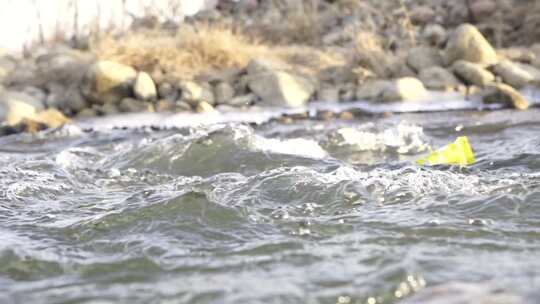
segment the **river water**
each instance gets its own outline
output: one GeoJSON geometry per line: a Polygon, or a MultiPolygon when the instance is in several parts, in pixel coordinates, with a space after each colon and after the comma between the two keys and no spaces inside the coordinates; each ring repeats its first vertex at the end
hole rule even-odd
{"type": "Polygon", "coordinates": [[[35,135],[18,135],[0,138],[0,303],[517,303],[540,303],[540,110],[521,112],[505,110],[490,112],[464,111],[363,116],[350,120],[298,120],[288,124],[271,122],[257,126],[234,122],[158,130],[139,128],[77,132],[75,128],[35,135]],[[413,163],[429,147],[440,147],[466,134],[477,155],[477,163],[468,167],[446,166],[421,167],[413,163]]]}

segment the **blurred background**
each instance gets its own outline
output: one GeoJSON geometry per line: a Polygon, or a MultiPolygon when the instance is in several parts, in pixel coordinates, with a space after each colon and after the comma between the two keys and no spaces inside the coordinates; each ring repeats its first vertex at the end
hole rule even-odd
{"type": "Polygon", "coordinates": [[[37,42],[61,38],[70,38],[74,36],[83,36],[95,31],[112,30],[121,30],[130,27],[136,18],[148,15],[156,16],[164,21],[181,21],[186,16],[192,15],[203,9],[215,7],[217,0],[79,0],[0,0],[0,47],[15,51],[21,50],[25,47],[37,42]]]}

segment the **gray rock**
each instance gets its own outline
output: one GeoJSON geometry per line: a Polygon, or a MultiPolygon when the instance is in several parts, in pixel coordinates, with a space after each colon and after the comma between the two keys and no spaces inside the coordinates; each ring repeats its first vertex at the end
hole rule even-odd
{"type": "Polygon", "coordinates": [[[46,99],[46,103],[47,107],[53,107],[61,110],[66,113],[76,113],[87,107],[88,103],[81,93],[79,88],[74,84],[68,87],[67,88],[61,85],[54,83],[52,83],[47,86],[48,88],[49,94],[46,99]]]}
{"type": "Polygon", "coordinates": [[[182,112],[191,111],[193,110],[191,105],[187,103],[182,101],[179,101],[175,103],[175,112],[182,112]]]}
{"type": "Polygon", "coordinates": [[[87,97],[91,102],[99,104],[119,102],[123,98],[132,96],[133,84],[137,76],[137,72],[131,67],[118,63],[110,61],[99,61],[91,66],[85,75],[85,79],[81,89],[85,97],[87,97]]]}
{"type": "Polygon", "coordinates": [[[271,73],[277,70],[284,70],[285,66],[281,63],[280,62],[272,61],[260,58],[257,58],[250,61],[246,69],[248,75],[255,75],[263,73],[271,73]]]}
{"type": "Polygon", "coordinates": [[[352,101],[355,99],[356,95],[356,91],[357,87],[352,83],[346,83],[341,86],[339,90],[339,94],[338,101],[345,102],[352,101]]]}
{"type": "Polygon", "coordinates": [[[350,66],[344,66],[338,65],[340,66],[335,66],[329,67],[323,70],[320,75],[321,82],[328,84],[335,85],[339,85],[345,83],[356,82],[359,78],[357,74],[353,70],[350,66]]]}
{"type": "Polygon", "coordinates": [[[179,85],[182,95],[181,99],[189,104],[195,108],[199,103],[203,101],[208,103],[212,105],[215,104],[215,99],[210,85],[207,83],[200,84],[192,81],[182,81],[179,85]]]}
{"type": "Polygon", "coordinates": [[[139,72],[135,81],[133,89],[133,93],[137,99],[145,101],[152,101],[157,99],[157,90],[154,82],[148,73],[144,72],[139,72]]]}
{"type": "Polygon", "coordinates": [[[476,27],[470,24],[463,24],[456,29],[449,38],[446,49],[446,63],[450,64],[458,60],[463,60],[474,63],[489,65],[497,63],[497,56],[495,51],[488,41],[485,38],[476,27]]]}
{"type": "Polygon", "coordinates": [[[515,62],[514,64],[520,68],[526,71],[532,75],[534,78],[536,83],[537,82],[540,80],[540,69],[530,64],[515,62]]]}
{"type": "Polygon", "coordinates": [[[168,100],[173,102],[177,100],[179,96],[179,92],[176,88],[175,86],[168,82],[163,82],[158,85],[158,96],[162,99],[168,100]]]}
{"type": "Polygon", "coordinates": [[[282,67],[275,63],[260,59],[255,59],[250,62],[247,68],[249,78],[247,79],[249,89],[257,96],[261,99],[261,103],[268,106],[300,107],[306,104],[314,93],[315,89],[315,85],[309,80],[301,76],[291,74],[287,72],[283,71],[282,67]]]}
{"type": "Polygon", "coordinates": [[[44,110],[44,106],[43,102],[28,94],[24,93],[9,91],[2,91],[0,94],[0,122],[6,122],[11,125],[15,125],[25,118],[34,119],[38,112],[44,110]]]}
{"type": "Polygon", "coordinates": [[[480,86],[484,86],[495,81],[495,76],[481,65],[461,60],[459,60],[453,64],[452,68],[455,74],[469,84],[480,86]]]}
{"type": "Polygon", "coordinates": [[[520,47],[514,47],[510,48],[502,49],[497,50],[498,57],[504,60],[509,60],[515,62],[528,63],[532,63],[536,59],[536,55],[533,51],[526,48],[520,47]]]}
{"type": "Polygon", "coordinates": [[[497,75],[501,77],[503,81],[513,87],[517,88],[521,88],[526,85],[536,80],[536,75],[533,74],[533,66],[528,70],[519,65],[507,60],[506,60],[499,63],[493,67],[493,72],[497,75]]]}
{"type": "Polygon", "coordinates": [[[43,89],[33,86],[27,86],[22,89],[22,92],[28,94],[32,96],[36,99],[39,100],[44,101],[47,99],[47,95],[43,89]]]}
{"type": "Polygon", "coordinates": [[[90,118],[98,116],[98,112],[94,109],[90,108],[86,108],[77,113],[76,117],[79,118],[90,118]]]}
{"type": "Polygon", "coordinates": [[[300,76],[293,75],[282,71],[273,71],[275,72],[262,73],[252,76],[248,86],[261,100],[263,104],[271,106],[297,107],[305,105],[309,101],[315,90],[314,85],[308,80],[300,76]]]}
{"type": "Polygon", "coordinates": [[[324,87],[326,88],[322,88],[317,91],[317,98],[315,98],[319,101],[336,102],[340,101],[340,93],[338,88],[334,87],[324,87]]]}
{"type": "Polygon", "coordinates": [[[39,87],[44,85],[44,81],[38,79],[40,79],[38,70],[34,63],[29,61],[19,61],[14,69],[6,76],[2,82],[7,85],[16,87],[35,86],[39,87]]]}
{"type": "Polygon", "coordinates": [[[214,70],[211,71],[198,76],[196,80],[201,82],[205,82],[209,83],[214,84],[221,82],[234,83],[238,79],[240,74],[241,74],[241,70],[237,68],[227,68],[223,69],[220,69],[216,71],[214,70]]]}
{"type": "Polygon", "coordinates": [[[151,104],[147,102],[128,97],[121,100],[118,106],[118,109],[123,112],[146,112],[150,110],[151,108],[151,104]]]}
{"type": "Polygon", "coordinates": [[[214,94],[216,101],[217,104],[227,104],[230,100],[234,98],[235,93],[234,89],[229,83],[225,82],[219,82],[214,88],[214,94]]]}
{"type": "Polygon", "coordinates": [[[108,115],[112,115],[120,113],[119,107],[113,103],[106,103],[104,104],[98,105],[94,105],[93,108],[101,115],[107,116],[108,115]]]}
{"type": "Polygon", "coordinates": [[[37,70],[35,76],[34,83],[41,87],[51,82],[55,82],[67,87],[73,84],[82,82],[86,72],[95,59],[94,56],[87,52],[82,52],[70,49],[63,49],[56,51],[48,52],[37,57],[35,61],[37,70]]]}
{"type": "Polygon", "coordinates": [[[188,104],[185,102],[175,102],[168,100],[163,99],[165,100],[160,100],[156,103],[156,107],[155,107],[157,112],[178,112],[191,111],[192,107],[188,104]]]}
{"type": "MultiPolygon", "coordinates": [[[[492,19],[494,13],[497,9],[498,3],[497,5],[496,1],[490,0],[478,0],[474,1],[471,1],[470,9],[470,13],[471,13],[475,20],[483,20],[486,18],[491,17],[492,19]]],[[[503,6],[503,3],[498,5],[503,6]]]]}
{"type": "Polygon", "coordinates": [[[395,77],[399,78],[404,77],[415,77],[417,76],[417,72],[407,64],[399,64],[399,66],[395,74],[395,77]]]}
{"type": "Polygon", "coordinates": [[[13,101],[22,102],[30,105],[36,109],[38,111],[44,110],[45,109],[45,105],[43,101],[30,94],[22,92],[7,91],[6,90],[2,96],[2,100],[5,101],[13,101]]]}
{"type": "Polygon", "coordinates": [[[225,105],[226,105],[234,107],[243,107],[247,106],[252,105],[257,102],[258,99],[256,95],[252,93],[251,93],[244,95],[236,96],[228,101],[225,105]]]}
{"type": "Polygon", "coordinates": [[[377,100],[381,98],[383,94],[392,84],[390,81],[384,80],[377,80],[368,82],[361,86],[359,86],[356,92],[356,99],[360,101],[365,100],[377,100]]]}
{"type": "Polygon", "coordinates": [[[382,101],[416,101],[423,98],[427,95],[427,91],[421,81],[416,78],[410,77],[404,77],[396,80],[392,82],[390,86],[386,88],[381,97],[382,101]]]}
{"type": "Polygon", "coordinates": [[[241,75],[236,82],[232,84],[234,88],[236,96],[237,95],[242,95],[250,93],[250,91],[248,85],[250,80],[250,76],[246,75],[241,75]]]}
{"type": "Polygon", "coordinates": [[[443,63],[443,59],[441,55],[438,50],[433,48],[427,47],[416,47],[409,50],[407,57],[407,64],[417,72],[430,67],[437,66],[441,66],[443,63]]]}
{"type": "Polygon", "coordinates": [[[438,47],[442,46],[447,40],[448,36],[447,32],[445,28],[438,24],[429,24],[431,25],[427,25],[422,33],[422,37],[431,45],[437,47],[438,47]]]}
{"type": "Polygon", "coordinates": [[[380,80],[371,82],[359,87],[356,93],[357,100],[386,101],[406,101],[423,99],[422,98],[428,93],[421,81],[412,77],[405,77],[392,81],[380,80]]]}
{"type": "Polygon", "coordinates": [[[420,71],[419,76],[420,81],[429,89],[435,90],[446,91],[454,90],[460,83],[458,79],[451,72],[446,69],[439,66],[433,66],[420,71]]]}
{"type": "Polygon", "coordinates": [[[431,8],[432,7],[427,6],[420,5],[415,7],[411,10],[410,15],[411,21],[415,24],[425,24],[430,22],[434,20],[436,15],[435,11],[431,8]]]}
{"type": "Polygon", "coordinates": [[[196,107],[196,112],[199,113],[204,113],[215,112],[215,110],[213,106],[207,102],[203,101],[201,101],[196,107]]]}

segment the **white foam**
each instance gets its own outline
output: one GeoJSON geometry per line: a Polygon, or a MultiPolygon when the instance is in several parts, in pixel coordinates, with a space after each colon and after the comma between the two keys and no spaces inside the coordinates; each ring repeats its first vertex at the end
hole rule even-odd
{"type": "Polygon", "coordinates": [[[426,142],[426,138],[421,127],[409,124],[405,122],[401,122],[397,127],[388,129],[381,132],[373,130],[374,124],[367,124],[359,126],[355,128],[349,127],[339,129],[329,135],[331,143],[338,146],[351,148],[357,151],[385,151],[388,149],[392,149],[401,154],[418,153],[425,151],[429,147],[426,142]]]}
{"type": "Polygon", "coordinates": [[[94,155],[98,152],[95,149],[89,147],[85,148],[69,148],[64,150],[57,154],[55,161],[59,166],[65,169],[76,169],[92,167],[92,164],[94,164],[93,159],[88,155],[94,155]]]}
{"type": "Polygon", "coordinates": [[[281,154],[302,156],[317,159],[327,158],[328,154],[316,141],[300,138],[288,139],[284,140],[274,139],[268,139],[259,136],[255,143],[255,147],[261,150],[281,154]]]}

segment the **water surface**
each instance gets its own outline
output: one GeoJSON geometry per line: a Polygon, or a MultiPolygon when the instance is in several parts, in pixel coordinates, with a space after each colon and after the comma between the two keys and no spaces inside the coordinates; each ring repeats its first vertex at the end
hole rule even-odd
{"type": "Polygon", "coordinates": [[[363,117],[350,121],[298,121],[288,124],[274,122],[255,127],[240,123],[227,123],[156,131],[148,129],[106,130],[95,132],[56,132],[0,138],[0,303],[400,303],[450,303],[456,296],[469,294],[477,298],[507,299],[506,303],[537,303],[540,296],[540,123],[538,110],[521,112],[506,110],[493,112],[454,112],[363,117]],[[463,135],[469,136],[479,162],[467,168],[449,166],[419,167],[412,162],[430,147],[440,147],[463,135]],[[343,139],[343,130],[356,135],[353,142],[343,139]]]}

